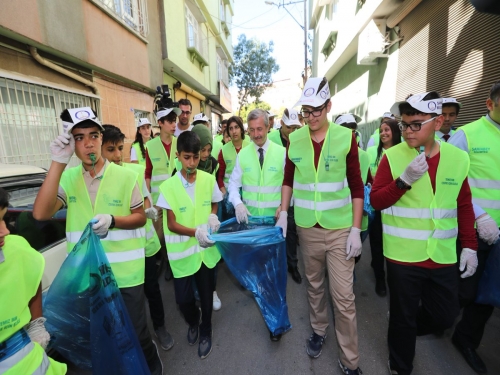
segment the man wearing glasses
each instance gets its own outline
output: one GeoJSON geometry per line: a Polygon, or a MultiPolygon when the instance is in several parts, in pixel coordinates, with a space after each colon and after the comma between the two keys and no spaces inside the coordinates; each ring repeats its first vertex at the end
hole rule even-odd
{"type": "Polygon", "coordinates": [[[412,373],[415,350],[416,336],[424,335],[451,327],[459,312],[458,301],[457,253],[456,248],[457,234],[461,244],[460,261],[461,278],[465,278],[474,274],[478,263],[476,252],[477,248],[474,226],[474,213],[471,193],[467,179],[469,160],[466,153],[447,143],[435,139],[435,132],[441,128],[444,120],[442,114],[442,99],[436,91],[410,96],[406,101],[394,103],[390,112],[401,117],[400,128],[405,141],[387,150],[380,163],[370,197],[373,208],[382,212],[384,255],[387,260],[387,271],[390,294],[390,315],[388,335],[389,355],[389,367],[391,374],[406,375],[412,373]]]}
{"type": "Polygon", "coordinates": [[[178,120],[174,134],[175,137],[178,137],[182,132],[186,131],[190,131],[193,127],[190,123],[190,117],[192,113],[192,105],[189,99],[182,99],[178,100],[179,108],[181,111],[179,117],[178,115],[178,120]]]}
{"type": "Polygon", "coordinates": [[[339,365],[344,374],[357,375],[361,373],[358,364],[359,357],[355,301],[353,290],[353,273],[356,256],[360,255],[362,246],[360,237],[364,195],[364,189],[361,177],[357,143],[351,130],[329,122],[327,116],[331,109],[329,85],[326,78],[310,78],[305,85],[301,98],[295,107],[302,106],[301,114],[305,118],[307,125],[291,134],[282,189],[281,211],[277,225],[286,232],[286,215],[293,191],[296,223],[304,264],[310,310],[310,320],[313,331],[307,343],[307,352],[310,357],[316,358],[320,356],[328,328],[327,297],[325,277],[325,268],[327,269],[331,296],[334,302],[335,330],[340,352],[339,365]]]}

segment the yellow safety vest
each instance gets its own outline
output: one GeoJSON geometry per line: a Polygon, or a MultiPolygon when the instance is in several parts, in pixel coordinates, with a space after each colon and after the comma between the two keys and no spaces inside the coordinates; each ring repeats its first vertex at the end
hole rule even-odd
{"type": "Polygon", "coordinates": [[[283,144],[281,140],[281,131],[279,130],[275,131],[273,131],[268,134],[268,139],[278,145],[283,147],[283,144]]]}
{"type": "MultiPolygon", "coordinates": [[[[144,227],[146,239],[145,254],[146,257],[150,257],[154,255],[158,252],[161,247],[161,243],[153,225],[153,221],[148,218],[144,227]]],[[[127,163],[122,163],[123,166],[132,170],[138,174],[137,182],[140,190],[143,197],[147,196],[146,192],[143,189],[144,185],[145,167],[139,164],[127,163]]]]}
{"type": "MultiPolygon", "coordinates": [[[[0,345],[30,322],[31,316],[29,305],[30,300],[36,295],[41,282],[45,264],[45,259],[40,253],[33,249],[23,237],[14,235],[7,235],[3,249],[5,260],[0,266],[1,281],[0,286],[0,345]]],[[[37,343],[31,342],[20,350],[0,363],[0,370],[4,370],[4,366],[9,366],[4,375],[37,374],[51,375],[65,374],[67,366],[48,358],[41,346],[37,343]]]]}
{"type": "MultiPolygon", "coordinates": [[[[370,158],[367,152],[363,150],[360,148],[358,148],[358,156],[360,164],[361,177],[363,181],[363,184],[366,185],[367,181],[369,168],[370,164],[370,158]]],[[[369,220],[368,219],[368,215],[363,214],[361,228],[362,232],[368,229],[369,220]]]]}
{"type": "MultiPolygon", "coordinates": [[[[138,164],[144,166],[146,166],[146,159],[142,155],[141,149],[139,143],[133,143],[132,146],[135,150],[137,158],[138,164]]],[[[147,147],[147,144],[148,143],[144,144],[144,148],[146,151],[147,147]]]]}
{"type": "MultiPolygon", "coordinates": [[[[66,227],[67,251],[70,252],[79,240],[86,226],[93,217],[98,214],[110,214],[116,216],[127,216],[131,214],[130,207],[132,192],[137,182],[137,173],[110,162],[103,174],[93,208],[83,177],[83,166],[79,166],[68,169],[63,172],[60,183],[66,194],[68,205],[66,227]]],[[[130,230],[114,228],[110,230],[105,238],[100,240],[106,254],[119,288],[131,287],[143,284],[144,280],[145,234],[144,227],[130,230]]]]}
{"type": "MultiPolygon", "coordinates": [[[[440,158],[436,176],[435,193],[433,191],[428,171],[392,206],[382,211],[384,254],[387,258],[404,262],[419,262],[431,259],[438,264],[451,264],[456,263],[456,240],[458,232],[457,211],[457,198],[469,169],[469,160],[465,152],[445,142],[440,142],[440,158]]],[[[405,143],[401,143],[387,150],[386,154],[394,180],[400,176],[409,164],[419,153],[405,143]]]]}
{"type": "Polygon", "coordinates": [[[352,202],[346,176],[346,157],[350,150],[353,135],[351,130],[330,122],[328,131],[325,137],[317,169],[314,163],[314,152],[308,125],[291,133],[288,155],[290,159],[295,165],[294,183],[293,190],[296,225],[307,229],[318,223],[325,229],[344,229],[352,226],[352,202]],[[328,171],[325,165],[328,160],[328,171]]]}
{"type": "MultiPolygon", "coordinates": [[[[225,173],[223,179],[225,187],[227,187],[229,183],[229,179],[234,168],[236,159],[238,155],[234,146],[232,142],[230,142],[223,146],[222,150],[222,154],[226,167],[225,173]]],[[[249,144],[249,140],[243,140],[241,150],[249,144]]]]}
{"type": "Polygon", "coordinates": [[[224,146],[222,142],[216,138],[213,141],[211,156],[215,158],[217,161],[218,157],[218,156],[223,146],[224,146]]]}
{"type": "Polygon", "coordinates": [[[159,194],[159,186],[170,177],[175,165],[174,161],[176,157],[177,143],[177,138],[172,136],[172,140],[170,152],[170,156],[168,156],[160,137],[154,138],[147,143],[149,156],[153,167],[151,179],[151,192],[154,205],[157,202],[159,194]]]}
{"type": "Polygon", "coordinates": [[[260,166],[255,146],[250,147],[246,147],[240,151],[238,160],[242,173],[242,200],[248,209],[252,216],[274,216],[277,208],[281,203],[281,188],[283,183],[284,173],[285,148],[269,141],[269,145],[265,153],[263,167],[260,166]]]}
{"type": "MultiPolygon", "coordinates": [[[[375,178],[377,170],[378,170],[378,164],[376,164],[377,152],[377,150],[378,146],[371,146],[367,148],[366,152],[368,153],[370,160],[370,169],[372,176],[373,180],[375,178]]],[[[381,158],[382,160],[382,157],[385,153],[385,149],[382,149],[382,153],[381,158]]],[[[380,163],[380,159],[379,162],[377,163],[380,163]]]]}
{"type": "Polygon", "coordinates": [[[468,179],[472,194],[473,202],[485,210],[496,222],[500,228],[500,153],[499,149],[500,141],[500,130],[493,125],[485,116],[478,120],[462,127],[461,128],[465,134],[467,139],[471,166],[468,179]]]}
{"type": "MultiPolygon", "coordinates": [[[[169,204],[175,216],[177,223],[189,228],[196,228],[203,224],[207,224],[209,215],[211,214],[212,195],[215,183],[215,178],[211,175],[205,172],[198,170],[196,174],[195,195],[194,203],[187,193],[179,175],[164,182],[160,187],[160,192],[166,197],[168,197],[169,204]]],[[[199,244],[195,237],[180,235],[169,230],[166,219],[167,213],[164,209],[164,223],[165,241],[167,245],[167,252],[171,268],[175,279],[192,275],[198,271],[201,266],[202,262],[209,268],[213,268],[221,258],[220,254],[215,246],[207,248],[202,248],[199,244]]]]}

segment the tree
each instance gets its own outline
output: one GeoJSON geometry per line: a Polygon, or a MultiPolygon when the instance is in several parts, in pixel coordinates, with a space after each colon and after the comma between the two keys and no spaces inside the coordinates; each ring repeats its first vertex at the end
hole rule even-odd
{"type": "Polygon", "coordinates": [[[243,34],[238,37],[238,42],[233,51],[234,63],[229,67],[230,81],[236,85],[238,89],[238,99],[241,113],[241,109],[249,102],[249,98],[253,97],[257,103],[267,87],[272,86],[272,74],[277,72],[280,69],[275,60],[271,55],[275,46],[271,40],[268,45],[255,39],[247,39],[246,35],[243,34]]]}
{"type": "Polygon", "coordinates": [[[266,102],[261,101],[257,102],[255,101],[253,102],[245,105],[241,107],[240,106],[239,115],[242,119],[245,124],[247,122],[246,118],[247,120],[248,113],[257,108],[259,108],[267,111],[271,109],[271,105],[266,102]]]}

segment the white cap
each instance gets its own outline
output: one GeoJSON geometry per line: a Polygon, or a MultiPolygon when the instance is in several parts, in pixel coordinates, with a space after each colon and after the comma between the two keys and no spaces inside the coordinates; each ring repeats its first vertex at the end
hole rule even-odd
{"type": "Polygon", "coordinates": [[[351,113],[347,113],[349,114],[344,114],[340,115],[335,119],[335,123],[340,125],[346,123],[357,123],[361,121],[361,117],[351,113]]]}
{"type": "Polygon", "coordinates": [[[272,112],[273,111],[268,110],[266,111],[269,118],[271,117],[275,117],[277,115],[272,112]]]}
{"type": "Polygon", "coordinates": [[[193,124],[198,121],[207,122],[211,121],[210,120],[204,113],[200,113],[196,115],[195,115],[193,119],[192,124],[193,124]]]}
{"type": "Polygon", "coordinates": [[[67,109],[71,117],[72,122],[63,121],[63,130],[68,133],[71,131],[74,126],[84,121],[88,120],[93,122],[103,131],[105,130],[98,119],[94,114],[93,110],[89,107],[82,107],[76,108],[67,109]]]}
{"type": "Polygon", "coordinates": [[[157,111],[156,115],[157,119],[160,119],[166,116],[172,112],[173,111],[178,116],[183,112],[178,108],[170,108],[166,109],[164,108],[158,111],[157,111]]]}
{"type": "Polygon", "coordinates": [[[382,116],[382,118],[386,118],[395,119],[395,116],[390,112],[385,112],[382,116]]]}
{"type": "Polygon", "coordinates": [[[454,98],[450,97],[451,98],[442,98],[442,104],[456,104],[460,107],[458,108],[462,108],[462,104],[459,102],[454,98]]]}
{"type": "Polygon", "coordinates": [[[402,101],[394,103],[390,110],[394,115],[401,116],[400,110],[399,108],[400,104],[407,103],[411,105],[415,109],[423,113],[435,113],[440,115],[442,112],[442,98],[426,100],[422,100],[429,92],[410,96],[406,101],[402,101]]]}
{"type": "Polygon", "coordinates": [[[299,120],[299,114],[297,110],[292,108],[287,108],[287,110],[283,114],[281,119],[285,125],[290,126],[302,126],[302,125],[299,120]],[[287,111],[289,116],[285,115],[287,111]]]}
{"type": "Polygon", "coordinates": [[[149,119],[147,118],[139,118],[139,120],[136,126],[138,128],[144,125],[148,125],[147,124],[151,125],[151,123],[149,119]]]}
{"type": "Polygon", "coordinates": [[[319,90],[318,89],[323,80],[323,77],[313,77],[308,79],[305,85],[300,100],[292,107],[303,106],[319,107],[322,105],[331,97],[328,82],[319,90]]]}

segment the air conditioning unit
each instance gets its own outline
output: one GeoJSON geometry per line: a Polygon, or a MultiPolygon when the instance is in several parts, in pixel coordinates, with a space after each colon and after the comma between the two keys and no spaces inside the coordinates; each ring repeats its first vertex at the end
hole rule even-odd
{"type": "Polygon", "coordinates": [[[386,19],[372,19],[358,36],[358,48],[357,61],[358,65],[377,65],[377,58],[388,58],[386,51],[388,44],[389,46],[388,35],[386,32],[386,19]]]}

